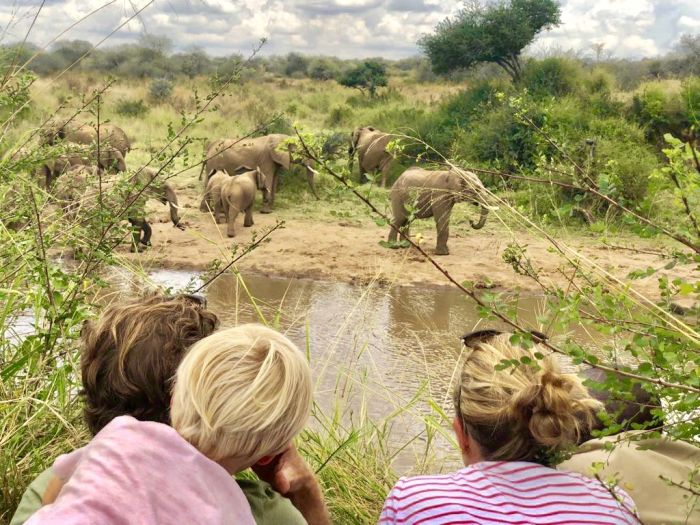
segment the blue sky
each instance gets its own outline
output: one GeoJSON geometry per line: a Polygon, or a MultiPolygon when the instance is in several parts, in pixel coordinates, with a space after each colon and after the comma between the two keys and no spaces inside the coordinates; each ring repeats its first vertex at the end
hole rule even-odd
{"type": "MultiPolygon", "coordinates": [[[[95,9],[110,3],[66,33],[63,39],[84,39],[96,44],[139,9],[149,4],[140,15],[128,23],[103,45],[135,42],[144,33],[170,36],[179,50],[198,45],[214,55],[248,52],[261,37],[268,37],[263,55],[282,54],[293,51],[309,54],[335,55],[345,58],[376,56],[400,58],[419,54],[415,41],[423,34],[431,31],[435,24],[458,9],[462,2],[438,0],[153,0],[52,0],[47,0],[35,23],[29,40],[43,46],[58,34],[95,9]]],[[[534,53],[560,49],[575,49],[584,54],[591,53],[591,44],[602,42],[613,56],[633,58],[658,55],[669,51],[683,33],[700,33],[700,0],[562,0],[563,23],[560,27],[541,36],[530,51],[534,53]]],[[[22,40],[37,11],[41,0],[1,0],[0,5],[0,43],[22,40]]]]}

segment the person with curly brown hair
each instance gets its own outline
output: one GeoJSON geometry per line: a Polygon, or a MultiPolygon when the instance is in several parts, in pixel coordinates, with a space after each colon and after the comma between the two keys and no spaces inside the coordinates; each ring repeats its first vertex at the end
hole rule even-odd
{"type": "MultiPolygon", "coordinates": [[[[118,417],[129,416],[140,421],[171,424],[170,407],[175,372],[192,345],[213,334],[218,326],[217,316],[206,309],[206,303],[201,297],[185,295],[173,297],[154,295],[144,298],[130,300],[107,307],[98,320],[86,324],[81,335],[83,343],[81,359],[85,420],[92,435],[97,434],[118,417]]],[[[290,449],[268,465],[260,468],[261,476],[265,481],[237,480],[257,523],[280,523],[301,524],[306,522],[304,515],[312,507],[319,516],[318,507],[325,511],[315,475],[294,449],[290,449]],[[275,488],[284,492],[290,499],[282,496],[275,488]],[[294,507],[292,502],[297,503],[301,512],[294,507]]],[[[50,469],[40,475],[27,489],[10,524],[21,525],[41,507],[42,499],[49,502],[55,495],[48,486],[53,474],[50,469]]]]}

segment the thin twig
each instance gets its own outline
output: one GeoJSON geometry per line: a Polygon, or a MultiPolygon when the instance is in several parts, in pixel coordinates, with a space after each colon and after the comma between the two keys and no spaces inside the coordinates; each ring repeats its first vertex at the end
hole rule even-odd
{"type": "Polygon", "coordinates": [[[251,244],[247,246],[245,250],[240,255],[235,258],[198,288],[194,293],[198,293],[211,284],[215,280],[222,275],[232,266],[242,258],[253,250],[269,237],[276,230],[284,226],[284,221],[278,221],[274,226],[264,233],[261,237],[251,244]]]}

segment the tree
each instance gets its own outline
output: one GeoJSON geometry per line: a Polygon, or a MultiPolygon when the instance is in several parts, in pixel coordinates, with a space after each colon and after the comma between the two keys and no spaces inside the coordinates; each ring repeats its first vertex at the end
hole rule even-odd
{"type": "Polygon", "coordinates": [[[363,93],[367,91],[370,97],[376,96],[377,88],[387,86],[387,77],[385,65],[376,60],[368,60],[361,64],[352,68],[342,75],[338,82],[344,86],[358,89],[363,93]]]}
{"type": "Polygon", "coordinates": [[[211,63],[209,57],[203,49],[197,46],[193,46],[184,53],[175,55],[172,57],[172,61],[179,65],[179,70],[189,78],[191,79],[199,75],[207,74],[211,68],[211,63]]]}
{"type": "Polygon", "coordinates": [[[307,74],[308,62],[309,62],[308,58],[298,53],[289,53],[286,57],[286,64],[284,68],[284,74],[289,77],[298,76],[304,76],[307,74]]]}
{"type": "Polygon", "coordinates": [[[480,63],[487,62],[496,63],[506,71],[514,81],[520,80],[521,72],[520,54],[525,47],[532,43],[537,35],[543,31],[559,25],[561,16],[560,4],[554,0],[511,0],[485,5],[475,2],[468,7],[461,10],[453,19],[447,18],[436,26],[434,34],[422,37],[419,44],[430,60],[435,72],[441,74],[447,73],[460,69],[468,69],[480,63]]]}
{"type": "Polygon", "coordinates": [[[337,65],[329,59],[321,56],[320,58],[314,59],[309,66],[308,70],[308,74],[312,79],[325,81],[326,80],[330,80],[336,77],[339,73],[339,69],[337,65]]]}

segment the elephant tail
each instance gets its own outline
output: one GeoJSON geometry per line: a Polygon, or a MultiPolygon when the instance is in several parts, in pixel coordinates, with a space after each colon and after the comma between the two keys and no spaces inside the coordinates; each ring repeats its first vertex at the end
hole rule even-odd
{"type": "Polygon", "coordinates": [[[480,229],[484,227],[489,212],[489,208],[481,204],[480,209],[480,216],[478,222],[470,221],[470,223],[473,229],[480,229]]]}

